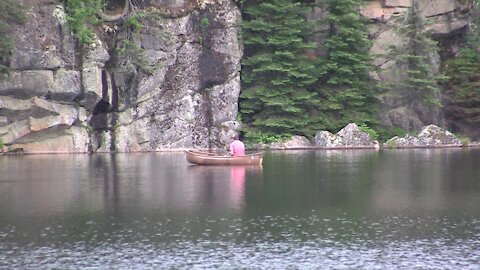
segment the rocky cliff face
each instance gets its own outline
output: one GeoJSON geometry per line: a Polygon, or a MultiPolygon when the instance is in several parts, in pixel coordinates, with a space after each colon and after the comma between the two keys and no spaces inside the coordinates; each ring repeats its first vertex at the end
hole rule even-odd
{"type": "MultiPolygon", "coordinates": [[[[391,45],[401,47],[405,43],[406,37],[399,29],[404,21],[397,19],[403,17],[412,4],[412,0],[369,0],[364,2],[361,12],[369,21],[369,35],[373,43],[370,53],[375,57],[374,64],[380,68],[371,74],[373,78],[380,82],[396,83],[401,82],[406,75],[406,70],[399,68],[394,59],[388,56],[391,45]]],[[[433,53],[426,56],[430,63],[432,75],[437,75],[444,60],[456,56],[460,43],[464,41],[470,20],[470,8],[467,1],[445,0],[416,0],[419,4],[418,9],[426,24],[426,31],[430,31],[434,40],[438,42],[440,49],[439,53],[433,53]]],[[[426,125],[435,124],[444,127],[441,108],[406,99],[403,94],[405,90],[398,86],[377,97],[382,105],[379,116],[382,122],[387,126],[419,131],[426,125]]],[[[320,8],[315,8],[309,15],[310,20],[319,21],[324,15],[325,11],[320,8]]],[[[327,30],[324,26],[320,26],[317,32],[316,40],[321,43],[327,30]]],[[[321,56],[324,52],[319,49],[316,53],[321,56]]],[[[440,94],[435,97],[440,103],[441,98],[440,94]]],[[[321,7],[322,0],[317,0],[321,7]]]]}
{"type": "MultiPolygon", "coordinates": [[[[111,22],[98,26],[96,42],[80,49],[72,35],[60,0],[21,0],[28,8],[28,22],[22,26],[12,26],[16,38],[10,66],[14,71],[10,79],[0,82],[0,137],[10,151],[21,150],[25,152],[55,152],[152,151],[196,147],[200,148],[223,147],[228,139],[227,133],[239,128],[237,118],[240,83],[239,73],[242,48],[239,39],[241,15],[233,0],[177,0],[167,1],[153,0],[143,1],[143,26],[135,35],[111,22]]],[[[401,44],[404,37],[397,31],[398,23],[395,18],[404,13],[411,4],[411,0],[373,0],[366,3],[361,13],[371,20],[370,34],[374,42],[371,53],[376,56],[375,63],[381,69],[373,75],[379,81],[395,82],[402,79],[405,71],[397,68],[393,60],[380,56],[386,53],[390,45],[401,44]]],[[[434,74],[438,71],[443,59],[455,55],[469,25],[469,8],[454,0],[423,0],[419,2],[422,15],[430,20],[429,28],[442,47],[441,53],[429,56],[434,74]]],[[[429,124],[443,125],[440,109],[402,99],[401,89],[397,88],[378,97],[382,102],[381,116],[384,124],[416,131],[429,124]]],[[[315,8],[308,17],[318,21],[324,14],[320,8],[315,8]]],[[[319,43],[324,29],[319,29],[319,43]]]]}
{"type": "MultiPolygon", "coordinates": [[[[375,56],[374,64],[379,67],[379,71],[372,75],[379,81],[396,83],[403,80],[406,71],[395,65],[395,61],[383,56],[388,54],[389,46],[394,45],[398,46],[405,42],[405,37],[397,30],[402,22],[395,19],[405,13],[412,4],[411,0],[380,0],[368,2],[361,13],[371,20],[370,29],[370,34],[373,38],[374,42],[370,53],[375,56]]],[[[430,31],[434,40],[438,42],[440,49],[438,54],[425,55],[429,59],[432,75],[438,74],[443,60],[456,55],[459,43],[464,41],[465,34],[468,30],[469,18],[469,7],[454,0],[418,0],[420,14],[427,22],[425,31],[430,31]]],[[[391,127],[399,127],[409,130],[420,131],[422,127],[432,124],[444,126],[440,108],[415,101],[408,100],[402,97],[403,88],[394,88],[378,97],[383,105],[380,116],[382,122],[391,127]]],[[[441,94],[435,97],[441,104],[441,94]]]]}
{"type": "Polygon", "coordinates": [[[148,151],[177,148],[221,146],[226,143],[228,130],[238,128],[237,117],[237,104],[240,87],[239,73],[242,50],[238,37],[241,15],[235,4],[230,0],[202,1],[147,1],[142,29],[134,35],[130,33],[110,31],[115,25],[102,25],[99,29],[96,41],[80,50],[76,45],[65,18],[65,13],[60,1],[23,1],[28,7],[28,22],[22,26],[15,26],[16,45],[10,65],[14,71],[10,79],[0,83],[0,137],[10,150],[20,149],[26,152],[47,152],[148,151]]]}

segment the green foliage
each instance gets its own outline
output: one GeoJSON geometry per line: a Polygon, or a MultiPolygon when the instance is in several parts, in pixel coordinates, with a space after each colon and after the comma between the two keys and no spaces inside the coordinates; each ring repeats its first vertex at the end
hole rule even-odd
{"type": "Polygon", "coordinates": [[[392,47],[391,56],[395,60],[399,70],[405,71],[405,78],[391,85],[402,90],[403,98],[410,103],[417,100],[427,104],[438,106],[441,105],[438,98],[440,91],[439,83],[446,80],[445,76],[435,74],[432,70],[432,62],[429,56],[438,52],[438,48],[435,41],[430,38],[429,33],[425,31],[425,24],[418,8],[418,1],[414,1],[411,7],[403,18],[402,27],[397,31],[407,38],[404,46],[400,46],[392,47]]]}
{"type": "Polygon", "coordinates": [[[1,153],[1,148],[5,147],[4,146],[4,142],[2,138],[0,138],[0,151],[1,153]]]}
{"type": "Polygon", "coordinates": [[[74,34],[78,40],[82,44],[90,44],[94,42],[94,31],[89,27],[93,24],[98,24],[100,21],[96,15],[102,10],[104,4],[104,0],[64,0],[65,10],[67,14],[67,19],[74,34]]]}
{"type": "Polygon", "coordinates": [[[9,70],[8,66],[8,62],[11,54],[11,50],[13,47],[12,33],[10,31],[10,24],[21,24],[25,23],[26,19],[25,12],[24,8],[15,0],[0,0],[0,79],[8,74],[9,70]]]}
{"type": "MultiPolygon", "coordinates": [[[[127,62],[132,64],[138,68],[138,70],[151,75],[156,66],[151,66],[146,57],[144,48],[140,47],[138,33],[144,26],[146,20],[156,19],[155,14],[147,14],[145,11],[139,10],[135,5],[124,21],[120,26],[120,30],[116,32],[115,41],[116,41],[115,49],[112,53],[115,60],[119,63],[125,63],[127,62]]],[[[163,39],[163,35],[159,32],[158,38],[163,39]]]]}
{"type": "Polygon", "coordinates": [[[205,17],[201,19],[200,24],[202,28],[207,28],[210,24],[210,22],[208,18],[205,17]]]}
{"type": "Polygon", "coordinates": [[[248,131],[244,133],[244,138],[248,146],[249,145],[253,145],[259,143],[263,144],[267,144],[267,145],[273,142],[277,142],[281,140],[283,138],[282,137],[274,135],[261,133],[262,132],[251,132],[248,131]]]}
{"type": "Polygon", "coordinates": [[[472,120],[480,125],[480,55],[474,48],[466,47],[460,50],[459,57],[452,60],[446,66],[446,73],[450,78],[447,89],[445,91],[445,96],[448,106],[446,110],[452,114],[457,116],[457,120],[461,120],[463,118],[472,120]]]}
{"type": "Polygon", "coordinates": [[[468,146],[468,145],[471,141],[469,137],[464,135],[456,135],[457,137],[460,141],[463,147],[464,146],[468,146]]]}
{"type": "Polygon", "coordinates": [[[480,50],[480,14],[478,2],[472,15],[472,23],[469,34],[467,37],[468,41],[465,47],[461,48],[458,57],[447,62],[445,66],[445,74],[450,78],[446,85],[444,93],[444,108],[446,121],[448,126],[452,131],[466,133],[470,136],[476,138],[480,138],[480,54],[478,53],[480,50]]]}
{"type": "Polygon", "coordinates": [[[461,122],[451,124],[456,125],[462,124],[465,125],[471,125],[475,126],[480,124],[480,90],[479,86],[480,82],[480,55],[475,49],[468,47],[465,48],[461,49],[459,57],[449,62],[446,68],[446,73],[450,78],[445,91],[444,95],[446,102],[446,106],[445,110],[447,113],[449,118],[454,122],[460,121],[461,122]]]}
{"type": "Polygon", "coordinates": [[[383,146],[387,149],[395,149],[397,146],[395,141],[389,141],[383,146]]]}
{"type": "Polygon", "coordinates": [[[240,111],[245,124],[258,136],[283,136],[295,134],[308,135],[314,133],[313,119],[309,115],[311,111],[315,111],[317,100],[315,92],[308,91],[308,87],[316,81],[316,70],[312,59],[308,58],[304,53],[313,46],[305,40],[311,34],[311,27],[303,18],[308,9],[297,2],[289,0],[268,0],[245,8],[245,18],[243,26],[243,34],[245,49],[245,56],[242,62],[242,78],[243,86],[240,98],[240,111]]]}
{"type": "Polygon", "coordinates": [[[374,82],[370,77],[368,73],[374,69],[369,51],[371,44],[368,38],[366,23],[359,13],[359,9],[362,4],[360,0],[326,0],[324,4],[328,14],[322,22],[329,27],[329,33],[324,46],[327,52],[326,57],[319,60],[321,78],[317,87],[320,97],[322,109],[319,114],[327,130],[338,130],[350,122],[354,122],[360,125],[365,124],[372,126],[378,121],[373,117],[376,104],[374,95],[378,92],[374,82]]]}
{"type": "Polygon", "coordinates": [[[370,139],[375,140],[379,139],[378,138],[378,135],[376,131],[365,124],[363,124],[359,126],[359,129],[364,132],[365,132],[369,135],[370,139]]]}
{"type": "Polygon", "coordinates": [[[143,20],[146,16],[147,15],[143,12],[139,11],[138,12],[134,12],[128,16],[124,23],[124,26],[128,28],[130,31],[135,32],[139,30],[143,27],[143,20]]]}
{"type": "Polygon", "coordinates": [[[402,128],[381,127],[380,127],[376,127],[376,131],[378,135],[378,136],[377,140],[380,142],[385,142],[392,138],[396,136],[401,137],[403,137],[408,134],[408,131],[402,128]]]}

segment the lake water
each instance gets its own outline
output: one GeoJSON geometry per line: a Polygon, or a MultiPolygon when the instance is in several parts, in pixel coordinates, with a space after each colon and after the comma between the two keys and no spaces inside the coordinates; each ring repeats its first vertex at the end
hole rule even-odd
{"type": "Polygon", "coordinates": [[[0,269],[129,269],[190,268],[319,269],[480,269],[480,149],[420,149],[416,150],[298,151],[266,152],[263,167],[214,167],[187,165],[183,153],[169,153],[0,156],[0,269]]]}

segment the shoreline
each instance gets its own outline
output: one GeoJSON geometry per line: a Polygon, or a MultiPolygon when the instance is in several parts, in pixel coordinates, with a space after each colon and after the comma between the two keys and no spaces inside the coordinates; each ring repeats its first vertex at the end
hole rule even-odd
{"type": "MultiPolygon", "coordinates": [[[[303,151],[316,150],[320,151],[343,150],[376,150],[374,151],[388,150],[423,149],[448,149],[459,148],[457,149],[466,148],[480,148],[480,143],[474,142],[475,143],[461,144],[435,145],[423,145],[401,146],[389,147],[384,144],[379,146],[375,145],[369,146],[346,146],[324,147],[313,146],[307,147],[276,148],[247,148],[246,151],[303,151]]],[[[203,150],[212,150],[207,148],[166,148],[164,149],[159,149],[152,151],[141,151],[117,152],[113,151],[85,152],[54,151],[22,152],[24,151],[4,152],[0,152],[0,156],[36,155],[74,154],[72,155],[84,154],[88,155],[103,154],[124,154],[157,153],[172,153],[183,152],[190,149],[203,150]]]]}

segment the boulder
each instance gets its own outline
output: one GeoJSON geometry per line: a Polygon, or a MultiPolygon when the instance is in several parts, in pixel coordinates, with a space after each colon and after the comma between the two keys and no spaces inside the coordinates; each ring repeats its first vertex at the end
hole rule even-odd
{"type": "Polygon", "coordinates": [[[418,136],[415,136],[408,134],[404,137],[400,137],[396,136],[386,142],[386,146],[392,148],[404,148],[427,147],[458,147],[462,145],[462,142],[455,135],[450,132],[435,125],[429,125],[424,127],[421,131],[418,136]]]}
{"type": "Polygon", "coordinates": [[[294,135],[296,136],[293,136],[289,139],[285,141],[271,143],[269,147],[270,149],[279,150],[300,149],[306,149],[311,148],[311,144],[309,140],[306,137],[302,136],[294,135]]]}
{"type": "Polygon", "coordinates": [[[418,136],[419,140],[424,144],[428,146],[437,145],[461,145],[461,141],[453,134],[447,130],[441,128],[435,125],[428,125],[422,129],[418,136]]]}
{"type": "Polygon", "coordinates": [[[370,138],[369,134],[359,129],[359,127],[354,123],[349,123],[347,126],[340,130],[337,134],[342,140],[343,145],[346,146],[368,146],[377,144],[379,143],[375,141],[370,138]]]}
{"type": "Polygon", "coordinates": [[[370,138],[370,136],[365,132],[359,129],[359,128],[355,123],[350,123],[336,134],[335,135],[327,131],[321,131],[316,133],[314,140],[314,146],[324,148],[367,148],[378,149],[379,145],[377,141],[370,138]]]}
{"type": "Polygon", "coordinates": [[[331,148],[337,147],[342,145],[342,138],[328,131],[321,131],[316,133],[314,140],[314,146],[320,147],[331,148]]]}
{"type": "Polygon", "coordinates": [[[397,147],[399,148],[406,147],[420,146],[421,142],[418,138],[413,136],[409,134],[405,135],[407,136],[401,137],[396,136],[387,141],[385,144],[388,148],[392,148],[397,147]]]}

